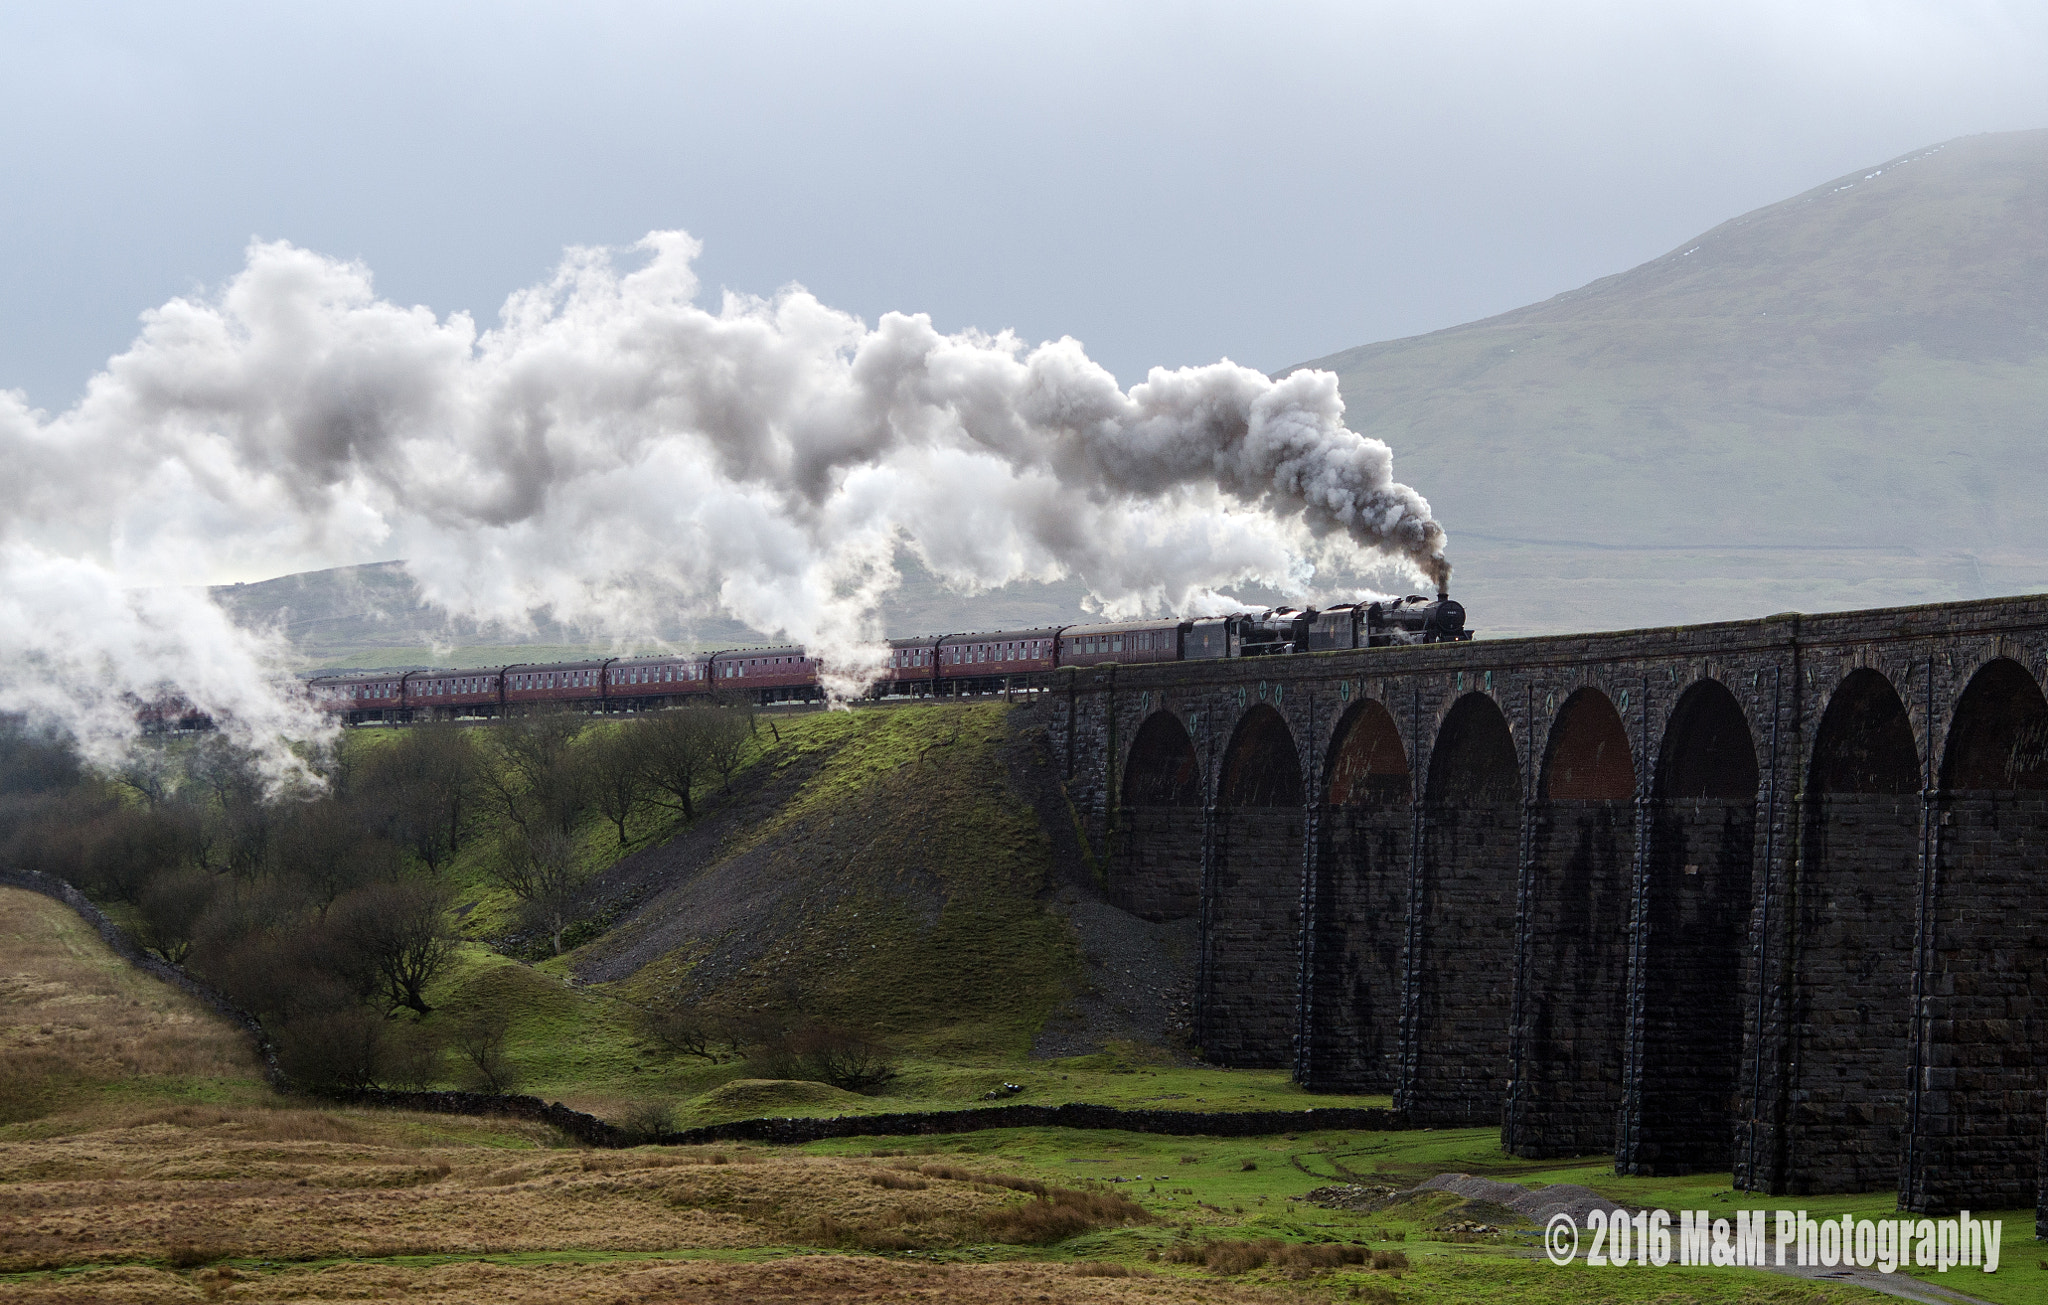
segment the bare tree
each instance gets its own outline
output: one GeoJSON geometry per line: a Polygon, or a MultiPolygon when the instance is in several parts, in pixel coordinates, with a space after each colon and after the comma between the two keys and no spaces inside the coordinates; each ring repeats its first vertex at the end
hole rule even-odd
{"type": "Polygon", "coordinates": [[[495,1094],[505,1092],[516,1085],[517,1070],[506,1054],[509,1020],[503,1012],[478,1010],[468,1014],[454,1024],[449,1042],[463,1062],[468,1076],[478,1090],[495,1094]]]}
{"type": "Polygon", "coordinates": [[[530,833],[514,830],[507,832],[491,875],[523,901],[532,919],[551,936],[555,954],[561,955],[563,934],[573,917],[576,862],[574,841],[560,829],[542,828],[530,833]]]}
{"type": "Polygon", "coordinates": [[[645,717],[638,723],[638,757],[647,786],[649,800],[669,810],[678,811],[685,820],[695,820],[692,792],[709,767],[706,751],[705,725],[709,709],[695,705],[658,712],[645,717]]]}
{"type": "Polygon", "coordinates": [[[549,829],[564,833],[572,830],[586,803],[586,778],[573,745],[584,724],[578,717],[566,712],[542,712],[505,721],[490,733],[493,763],[482,770],[490,796],[508,822],[531,837],[549,829]]]}
{"type": "Polygon", "coordinates": [[[403,1007],[425,1016],[432,1008],[424,999],[423,990],[450,967],[455,953],[444,922],[445,899],[436,887],[416,880],[377,883],[358,889],[335,904],[333,934],[343,949],[344,962],[363,995],[380,997],[391,1012],[403,1007]]]}
{"type": "Polygon", "coordinates": [[[615,827],[618,844],[622,849],[628,841],[627,823],[646,801],[648,782],[642,757],[641,726],[640,722],[622,722],[612,727],[596,729],[587,734],[580,745],[587,790],[594,805],[615,827]]]}
{"type": "Polygon", "coordinates": [[[285,878],[298,885],[320,919],[324,920],[333,902],[364,884],[397,876],[400,865],[397,849],[388,840],[364,828],[365,823],[354,804],[328,798],[294,805],[283,817],[271,841],[272,862],[285,878]]]}
{"type": "Polygon", "coordinates": [[[187,860],[192,845],[184,823],[165,808],[148,809],[129,807],[106,812],[83,831],[83,874],[96,890],[119,900],[135,902],[155,876],[174,871],[187,860]]]}
{"type": "Polygon", "coordinates": [[[148,806],[155,807],[169,801],[176,786],[177,770],[162,745],[144,744],[134,747],[114,776],[116,782],[140,796],[148,806]]]}
{"type": "Polygon", "coordinates": [[[243,878],[254,878],[266,864],[274,814],[251,755],[216,736],[207,740],[194,751],[188,764],[190,773],[210,799],[208,815],[219,832],[208,842],[220,859],[223,868],[243,878]]]}
{"type": "Polygon", "coordinates": [[[721,792],[729,793],[731,781],[756,731],[756,718],[752,705],[737,702],[711,709],[704,723],[704,754],[709,765],[721,777],[721,792]]]}
{"type": "Polygon", "coordinates": [[[474,735],[456,724],[430,723],[411,728],[389,747],[365,757],[354,785],[383,813],[381,823],[390,836],[413,853],[430,871],[437,870],[459,850],[469,807],[479,787],[481,773],[474,735]]]}
{"type": "Polygon", "coordinates": [[[186,868],[155,876],[137,897],[136,941],[173,965],[183,964],[197,940],[200,925],[212,903],[217,884],[215,876],[198,868],[186,868]]]}

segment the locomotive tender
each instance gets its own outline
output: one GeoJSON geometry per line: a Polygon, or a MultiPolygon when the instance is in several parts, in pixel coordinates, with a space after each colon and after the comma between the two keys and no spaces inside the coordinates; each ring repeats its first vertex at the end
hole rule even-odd
{"type": "MultiPolygon", "coordinates": [[[[950,696],[1036,686],[1036,677],[1061,667],[1195,660],[1470,640],[1463,607],[1441,592],[1434,600],[1414,595],[1391,601],[1306,609],[1282,608],[1182,620],[1170,618],[893,639],[871,697],[950,696]]],[[[307,684],[320,706],[349,724],[494,716],[542,705],[598,710],[644,710],[712,696],[741,696],[761,704],[821,698],[818,661],[796,646],[484,668],[382,672],[312,678],[307,684]]]]}

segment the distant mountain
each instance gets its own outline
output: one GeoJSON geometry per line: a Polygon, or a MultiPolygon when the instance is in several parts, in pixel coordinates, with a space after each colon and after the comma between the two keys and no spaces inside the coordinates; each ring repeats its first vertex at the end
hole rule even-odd
{"type": "MultiPolygon", "coordinates": [[[[516,661],[560,659],[654,648],[654,642],[619,647],[573,627],[542,621],[531,633],[516,635],[453,619],[425,604],[399,561],[288,575],[266,581],[215,587],[211,592],[241,623],[281,629],[296,649],[301,670],[495,664],[516,661]]],[[[1091,619],[1080,605],[1086,590],[1077,583],[1011,586],[969,599],[948,592],[912,558],[898,558],[905,580],[883,606],[884,627],[892,633],[943,633],[1072,623],[1091,619]]],[[[650,634],[674,647],[728,648],[768,643],[767,636],[730,619],[649,613],[650,634]]]]}
{"type": "MultiPolygon", "coordinates": [[[[1339,373],[1352,427],[1388,441],[1401,478],[1422,490],[1452,534],[1456,592],[1482,635],[1603,629],[2048,590],[2048,130],[1963,138],[1864,169],[1720,225],[1652,262],[1529,307],[1429,335],[1363,346],[1305,364],[1339,373]]],[[[245,620],[283,623],[308,667],[482,663],[615,651],[578,631],[547,625],[516,641],[425,608],[397,562],[311,573],[215,590],[245,620]]],[[[1010,628],[1084,620],[1081,585],[1016,585],[969,599],[948,593],[906,556],[905,581],[883,610],[891,633],[1010,628]]],[[[725,647],[765,641],[737,621],[657,619],[652,633],[684,646],[725,647]]],[[[1278,597],[1244,590],[1248,603],[1278,597]]]]}
{"type": "Polygon", "coordinates": [[[1861,170],[1718,226],[1652,262],[1532,306],[1428,335],[1355,348],[1304,364],[1339,373],[1351,426],[1389,442],[1401,478],[1424,492],[1452,535],[1456,590],[1483,634],[1606,628],[1959,598],[2048,588],[2048,130],[1962,138],[1861,170]]]}

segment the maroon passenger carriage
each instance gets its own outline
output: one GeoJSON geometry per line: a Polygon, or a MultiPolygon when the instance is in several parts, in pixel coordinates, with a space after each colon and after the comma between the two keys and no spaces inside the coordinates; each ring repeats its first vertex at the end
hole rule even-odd
{"type": "Polygon", "coordinates": [[[502,704],[499,669],[460,669],[411,672],[404,679],[404,706],[411,714],[410,719],[451,719],[462,716],[494,715],[502,704]]]}
{"type": "Polygon", "coordinates": [[[614,709],[648,709],[670,704],[692,696],[708,696],[713,690],[710,667],[711,657],[702,655],[660,655],[645,657],[615,659],[608,664],[605,675],[607,706],[614,709]]]}
{"type": "MultiPolygon", "coordinates": [[[[1285,607],[1184,620],[1159,619],[894,639],[871,696],[949,696],[1039,689],[1055,668],[1261,656],[1470,640],[1463,607],[1442,594],[1304,610],[1285,607]]],[[[553,705],[592,711],[646,710],[701,697],[743,698],[763,705],[821,699],[820,662],[799,645],[722,651],[706,655],[664,655],[490,668],[369,673],[316,678],[307,685],[318,703],[348,724],[489,716],[553,705]]]]}
{"type": "Polygon", "coordinates": [[[810,701],[820,697],[818,660],[807,656],[801,645],[736,650],[712,654],[709,660],[713,693],[731,696],[742,696],[763,705],[775,702],[810,701]]]}
{"type": "Polygon", "coordinates": [[[876,697],[906,696],[919,697],[932,696],[937,690],[938,646],[946,636],[927,635],[904,639],[889,639],[887,657],[880,676],[871,692],[876,697]]]}
{"type": "Polygon", "coordinates": [[[1146,663],[1176,661],[1182,659],[1182,643],[1192,623],[1171,618],[1068,626],[1059,631],[1058,664],[1064,666],[1085,666],[1112,663],[1146,663]]]}
{"type": "Polygon", "coordinates": [[[1002,692],[1036,683],[1029,678],[1057,667],[1060,627],[1041,627],[1033,629],[949,635],[936,641],[936,681],[940,692],[951,695],[1002,692]]]}

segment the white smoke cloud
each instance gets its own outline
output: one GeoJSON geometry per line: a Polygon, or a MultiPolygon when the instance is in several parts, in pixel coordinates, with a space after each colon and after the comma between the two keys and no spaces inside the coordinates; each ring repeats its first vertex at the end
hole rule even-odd
{"type": "Polygon", "coordinates": [[[1393,481],[1387,446],[1345,429],[1335,376],[1302,371],[1277,381],[1230,362],[1152,374],[1126,392],[1070,338],[1029,348],[1012,334],[940,334],[925,317],[890,313],[871,327],[793,287],[767,300],[729,294],[716,312],[696,305],[698,242],[674,231],[645,238],[638,269],[621,273],[604,251],[573,250],[549,281],[511,296],[495,330],[378,299],[367,269],[277,242],[251,245],[246,266],[214,299],[177,299],[145,315],[142,333],[69,411],[50,417],[0,394],[0,443],[17,491],[0,509],[1,706],[62,719],[101,750],[119,746],[119,697],[170,682],[252,740],[304,735],[309,723],[264,674],[279,649],[232,626],[186,584],[402,555],[426,598],[454,615],[520,628],[538,612],[625,638],[646,632],[655,605],[715,608],[819,650],[837,688],[855,689],[875,664],[876,610],[903,547],[956,589],[1078,577],[1105,612],[1184,611],[1222,603],[1214,585],[1252,581],[1304,593],[1320,565],[1393,568],[1441,583],[1445,537],[1420,494],[1393,481]]]}

